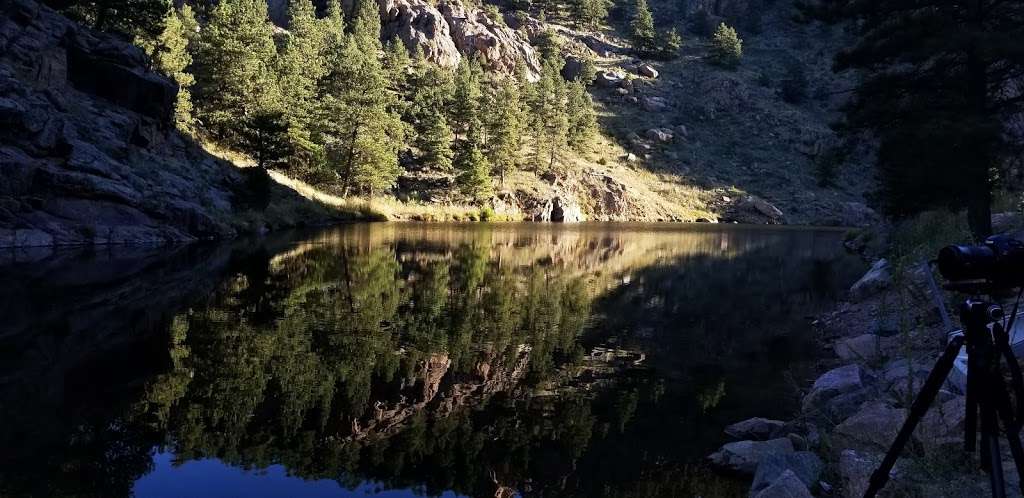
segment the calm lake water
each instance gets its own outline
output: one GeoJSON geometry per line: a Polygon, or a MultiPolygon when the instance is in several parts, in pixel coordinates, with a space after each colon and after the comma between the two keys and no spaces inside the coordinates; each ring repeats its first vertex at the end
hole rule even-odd
{"type": "Polygon", "coordinates": [[[723,426],[751,416],[786,417],[792,412],[816,351],[807,317],[829,305],[865,268],[841,250],[842,231],[706,225],[450,225],[370,224],[222,244],[143,249],[113,248],[64,251],[7,251],[0,260],[0,496],[90,497],[563,496],[746,496],[746,485],[710,472],[701,459],[723,443],[723,426]]]}

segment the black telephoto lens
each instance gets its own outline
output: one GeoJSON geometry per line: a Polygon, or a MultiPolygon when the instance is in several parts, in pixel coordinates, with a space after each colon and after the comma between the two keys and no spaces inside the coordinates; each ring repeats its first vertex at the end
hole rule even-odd
{"type": "Polygon", "coordinates": [[[983,279],[989,278],[996,258],[993,250],[987,246],[968,246],[950,245],[941,249],[938,255],[938,268],[943,277],[950,281],[959,281],[983,279]]]}

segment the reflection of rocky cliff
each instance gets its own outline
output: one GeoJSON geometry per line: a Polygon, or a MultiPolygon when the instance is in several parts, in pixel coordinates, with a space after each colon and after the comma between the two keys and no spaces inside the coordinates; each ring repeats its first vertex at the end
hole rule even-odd
{"type": "Polygon", "coordinates": [[[794,292],[810,292],[807,273],[795,271],[826,247],[813,233],[706,231],[632,232],[596,226],[573,230],[380,225],[333,230],[296,242],[272,239],[230,247],[188,248],[151,258],[111,257],[70,259],[78,271],[69,273],[53,253],[27,270],[6,266],[15,283],[0,291],[18,329],[0,336],[4,359],[26,356],[0,369],[0,399],[6,410],[0,438],[19,458],[0,462],[0,494],[14,496],[127,495],[133,481],[150,468],[152,447],[159,446],[184,461],[211,457],[247,469],[283,464],[293,476],[335,479],[351,487],[370,479],[385,487],[414,487],[433,494],[448,490],[476,496],[511,490],[527,496],[613,496],[646,489],[649,496],[711,496],[731,490],[729,482],[708,475],[691,463],[718,444],[719,414],[731,421],[742,411],[745,373],[761,377],[759,402],[777,395],[781,364],[766,362],[757,333],[737,334],[745,319],[761,319],[764,327],[793,309],[761,307],[794,292]],[[690,314],[725,317],[731,309],[743,319],[718,321],[723,329],[702,328],[690,314]],[[715,301],[728,285],[749,284],[736,302],[715,301]],[[58,292],[51,301],[32,310],[23,303],[42,303],[41,294],[58,292]],[[779,274],[788,274],[791,284],[775,285],[779,274]],[[109,274],[98,269],[110,264],[122,270],[109,274]],[[55,327],[66,316],[73,327],[55,327]]]}

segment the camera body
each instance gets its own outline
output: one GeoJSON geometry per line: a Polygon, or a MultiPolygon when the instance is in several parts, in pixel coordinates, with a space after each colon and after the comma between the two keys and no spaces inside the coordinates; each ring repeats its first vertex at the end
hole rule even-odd
{"type": "Polygon", "coordinates": [[[1004,290],[1024,286],[1024,242],[1002,235],[987,238],[983,244],[975,246],[951,245],[940,250],[937,261],[940,273],[950,282],[950,286],[955,288],[968,287],[990,290],[1004,290]]]}

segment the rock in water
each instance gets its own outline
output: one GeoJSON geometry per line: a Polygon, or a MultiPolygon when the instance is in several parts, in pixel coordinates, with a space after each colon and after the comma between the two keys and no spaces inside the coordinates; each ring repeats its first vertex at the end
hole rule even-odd
{"type": "Polygon", "coordinates": [[[785,424],[781,421],[768,419],[759,417],[755,417],[727,426],[723,431],[728,435],[736,439],[742,439],[765,440],[771,438],[774,434],[782,429],[785,424]]]}
{"type": "Polygon", "coordinates": [[[813,496],[808,489],[804,482],[792,471],[786,470],[774,481],[769,485],[755,494],[751,494],[755,498],[810,498],[813,496]]]}
{"type": "Polygon", "coordinates": [[[754,474],[759,464],[771,455],[793,453],[794,449],[791,442],[788,438],[778,438],[765,441],[741,441],[725,444],[719,450],[708,457],[711,463],[722,468],[750,476],[754,474]]]}
{"type": "Polygon", "coordinates": [[[888,261],[883,258],[875,262],[866,274],[851,286],[850,291],[850,296],[853,301],[862,301],[892,286],[892,278],[888,261]]]}

